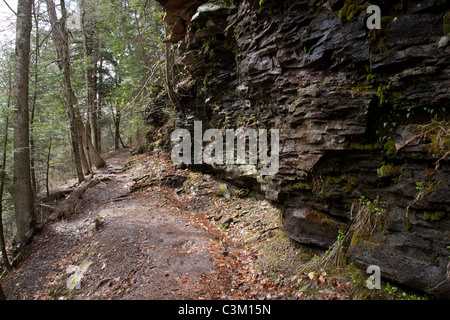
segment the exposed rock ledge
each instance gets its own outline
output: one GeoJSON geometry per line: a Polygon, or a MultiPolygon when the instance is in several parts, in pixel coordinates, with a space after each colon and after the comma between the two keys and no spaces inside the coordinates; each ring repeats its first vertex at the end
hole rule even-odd
{"type": "Polygon", "coordinates": [[[449,150],[448,123],[440,135],[444,137],[433,150],[438,134],[420,135],[420,131],[430,125],[432,117],[448,120],[450,92],[450,48],[448,44],[449,12],[445,1],[370,1],[382,7],[382,29],[377,32],[368,30],[365,25],[367,1],[305,1],[265,0],[261,7],[257,0],[220,1],[200,7],[205,1],[159,1],[167,10],[166,20],[172,33],[167,40],[173,44],[185,68],[196,81],[181,102],[186,115],[177,125],[192,129],[193,119],[199,120],[213,128],[277,128],[281,131],[280,171],[273,177],[245,176],[234,170],[223,171],[224,176],[234,179],[236,183],[251,183],[271,200],[285,205],[284,230],[288,235],[299,242],[327,248],[336,240],[339,230],[346,230],[354,218],[351,209],[362,195],[371,200],[378,199],[387,205],[383,212],[385,224],[374,234],[356,234],[349,245],[348,255],[362,269],[371,264],[380,266],[382,276],[395,282],[419,289],[444,298],[450,298],[450,282],[448,278],[450,235],[450,213],[449,160],[441,152],[449,150]]]}

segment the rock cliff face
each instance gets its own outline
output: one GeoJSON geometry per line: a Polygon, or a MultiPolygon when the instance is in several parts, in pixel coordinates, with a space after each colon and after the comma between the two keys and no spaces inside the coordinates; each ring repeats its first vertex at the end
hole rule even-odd
{"type": "Polygon", "coordinates": [[[339,230],[346,231],[363,213],[382,217],[372,230],[360,229],[354,233],[348,248],[348,255],[354,263],[365,269],[369,265],[379,265],[383,277],[445,298],[450,298],[450,281],[447,274],[450,252],[450,210],[449,134],[448,117],[450,93],[449,13],[446,1],[370,1],[382,9],[382,30],[369,30],[366,26],[368,2],[355,0],[303,1],[272,0],[210,1],[157,0],[167,9],[166,20],[171,31],[166,40],[171,43],[179,60],[191,77],[177,86],[183,115],[177,126],[191,128],[194,120],[202,120],[204,128],[274,128],[280,130],[280,166],[277,175],[261,177],[248,168],[217,166],[213,169],[238,183],[251,184],[269,199],[285,205],[284,231],[297,242],[326,248],[336,241],[339,230]]]}

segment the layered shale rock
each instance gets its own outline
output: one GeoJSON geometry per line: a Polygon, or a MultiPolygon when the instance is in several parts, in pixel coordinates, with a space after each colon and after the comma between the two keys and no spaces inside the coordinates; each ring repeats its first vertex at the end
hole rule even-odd
{"type": "Polygon", "coordinates": [[[450,281],[447,274],[450,251],[450,199],[448,151],[449,147],[448,118],[450,91],[449,12],[444,1],[374,1],[382,10],[382,30],[369,30],[366,26],[368,1],[284,1],[167,1],[160,3],[166,8],[170,34],[168,39],[191,78],[180,103],[185,113],[177,126],[191,128],[194,120],[201,120],[205,128],[274,128],[280,130],[280,168],[275,176],[258,176],[257,164],[253,170],[240,170],[236,167],[218,166],[212,168],[238,183],[252,186],[264,193],[268,199],[285,205],[284,230],[295,241],[327,248],[336,240],[339,230],[346,231],[355,220],[357,205],[362,196],[370,201],[377,199],[385,205],[382,212],[384,224],[377,227],[374,233],[361,232],[353,236],[348,253],[353,262],[364,269],[370,264],[379,265],[382,276],[394,281],[450,299],[450,281]]]}

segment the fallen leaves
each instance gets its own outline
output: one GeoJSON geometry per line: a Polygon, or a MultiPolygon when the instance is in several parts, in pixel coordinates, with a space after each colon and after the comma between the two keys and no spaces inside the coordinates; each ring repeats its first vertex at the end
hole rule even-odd
{"type": "MultiPolygon", "coordinates": [[[[52,298],[62,297],[66,278],[59,277],[68,264],[79,264],[87,256],[79,249],[90,250],[97,263],[86,279],[95,293],[86,289],[84,294],[76,293],[80,297],[88,299],[118,299],[138,296],[144,298],[155,296],[155,292],[177,299],[330,299],[348,299],[350,283],[342,278],[322,271],[300,274],[288,264],[296,259],[301,260],[294,251],[284,250],[290,245],[288,241],[279,243],[276,237],[281,237],[279,213],[267,200],[255,198],[243,198],[236,195],[226,197],[216,194],[223,182],[216,181],[213,177],[191,173],[177,168],[166,154],[149,156],[141,155],[130,160],[125,181],[135,190],[134,201],[140,200],[132,210],[111,211],[104,219],[110,219],[103,229],[96,233],[89,232],[72,243],[71,236],[62,243],[60,236],[68,233],[69,222],[62,222],[54,236],[44,233],[42,238],[35,240],[41,250],[49,251],[54,246],[66,245],[68,254],[55,260],[51,273],[47,275],[45,289],[33,297],[49,298],[48,292],[53,292],[52,298]],[[192,241],[192,234],[183,240],[178,232],[180,240],[167,248],[167,256],[158,260],[153,255],[166,239],[153,237],[148,226],[159,219],[151,214],[156,211],[160,212],[161,229],[175,220],[178,229],[185,231],[194,227],[203,231],[202,241],[192,241]],[[168,258],[169,254],[182,256],[186,265],[192,256],[207,257],[212,271],[200,273],[176,273],[176,263],[171,264],[168,258]],[[123,234],[107,234],[112,226],[119,227],[125,217],[130,217],[129,229],[119,229],[123,234]],[[189,191],[169,184],[177,181],[178,177],[189,177],[189,191]],[[128,238],[129,233],[136,234],[135,238],[128,238]],[[140,210],[138,220],[136,210],[140,210]],[[97,274],[93,272],[97,265],[97,274]]],[[[123,206],[133,198],[115,196],[111,199],[122,199],[114,202],[114,206],[123,206]]],[[[111,188],[101,185],[105,193],[111,193],[111,188]]],[[[98,191],[99,187],[88,194],[97,200],[93,191],[98,191]]],[[[117,178],[111,173],[111,181],[117,178]]],[[[164,233],[170,238],[173,233],[164,233]]],[[[121,195],[123,185],[119,186],[121,195]]]]}
{"type": "Polygon", "coordinates": [[[296,297],[299,299],[315,299],[319,298],[325,300],[346,300],[350,298],[351,282],[339,276],[331,276],[325,272],[310,272],[302,275],[298,278],[297,283],[298,288],[300,288],[297,292],[296,297]]]}
{"type": "Polygon", "coordinates": [[[311,272],[306,276],[310,279],[308,280],[313,280],[313,278],[316,282],[316,284],[321,285],[325,284],[326,281],[325,278],[327,275],[327,273],[325,272],[321,273],[317,273],[311,272]]]}

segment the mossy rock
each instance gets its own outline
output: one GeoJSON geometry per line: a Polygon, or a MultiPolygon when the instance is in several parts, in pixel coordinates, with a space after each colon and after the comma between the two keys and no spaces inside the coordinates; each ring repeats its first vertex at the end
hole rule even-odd
{"type": "Polygon", "coordinates": [[[393,140],[390,140],[384,144],[383,148],[386,153],[387,156],[390,156],[396,153],[397,150],[396,149],[395,144],[393,140]]]}
{"type": "Polygon", "coordinates": [[[293,184],[293,188],[303,190],[311,190],[312,188],[311,184],[300,182],[297,183],[293,184]]]}
{"type": "Polygon", "coordinates": [[[444,35],[449,35],[450,33],[450,10],[446,12],[443,17],[443,31],[444,35]]]}
{"type": "Polygon", "coordinates": [[[320,212],[316,210],[309,210],[307,217],[306,217],[309,221],[314,223],[321,228],[320,225],[325,230],[329,230],[330,228],[344,231],[348,229],[348,225],[340,221],[335,219],[330,216],[320,212]]]}
{"type": "Polygon", "coordinates": [[[391,164],[388,164],[384,165],[378,169],[377,170],[377,175],[381,178],[389,177],[399,175],[401,175],[403,171],[404,167],[405,166],[395,166],[391,164]]]}
{"type": "Polygon", "coordinates": [[[326,181],[328,185],[329,184],[339,184],[344,180],[345,176],[333,177],[329,176],[331,177],[328,177],[326,181]]]}
{"type": "Polygon", "coordinates": [[[392,93],[395,98],[399,99],[403,99],[405,98],[405,94],[401,92],[394,92],[392,93]]]}
{"type": "Polygon", "coordinates": [[[367,240],[371,238],[371,234],[368,232],[355,232],[352,236],[350,243],[350,247],[353,247],[357,245],[363,241],[367,240]]]}
{"type": "Polygon", "coordinates": [[[438,221],[446,217],[446,212],[441,211],[437,211],[433,212],[425,211],[424,214],[425,219],[427,220],[434,221],[438,221]]]}
{"type": "Polygon", "coordinates": [[[347,184],[343,191],[345,192],[343,193],[348,193],[355,189],[358,186],[359,182],[358,178],[354,177],[349,177],[347,181],[347,184]]]}
{"type": "Polygon", "coordinates": [[[372,144],[367,144],[351,143],[350,146],[353,149],[364,151],[372,151],[380,149],[380,143],[378,142],[376,142],[372,144]]]}
{"type": "Polygon", "coordinates": [[[352,3],[354,1],[350,0],[349,0],[344,3],[344,5],[339,12],[338,17],[342,20],[350,21],[356,17],[359,13],[367,8],[367,5],[356,5],[352,3]]]}

